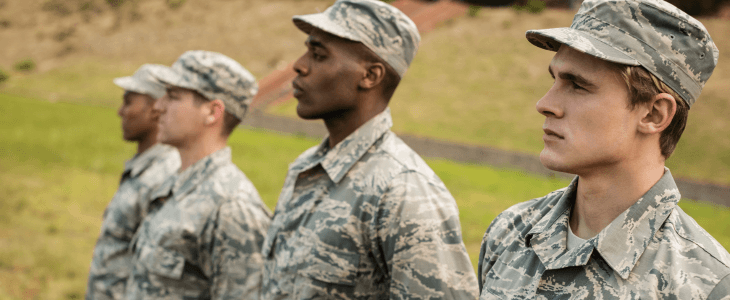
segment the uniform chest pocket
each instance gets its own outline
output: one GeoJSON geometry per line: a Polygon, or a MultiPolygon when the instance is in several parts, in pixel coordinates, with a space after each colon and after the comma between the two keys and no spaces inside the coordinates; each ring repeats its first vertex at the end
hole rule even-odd
{"type": "Polygon", "coordinates": [[[493,299],[484,295],[492,296],[501,295],[501,298],[520,298],[524,295],[534,294],[538,284],[545,269],[537,256],[533,255],[524,257],[514,253],[503,253],[497,260],[487,275],[482,293],[482,299],[493,299]]]}
{"type": "Polygon", "coordinates": [[[152,255],[147,255],[144,263],[149,271],[151,273],[171,279],[180,279],[184,269],[185,259],[183,255],[177,252],[158,247],[159,248],[154,249],[152,255]]]}
{"type": "Polygon", "coordinates": [[[355,286],[357,281],[358,269],[360,261],[360,255],[356,252],[351,252],[321,245],[316,245],[312,247],[311,254],[303,263],[299,270],[299,274],[316,280],[328,283],[351,286],[355,286]]]}

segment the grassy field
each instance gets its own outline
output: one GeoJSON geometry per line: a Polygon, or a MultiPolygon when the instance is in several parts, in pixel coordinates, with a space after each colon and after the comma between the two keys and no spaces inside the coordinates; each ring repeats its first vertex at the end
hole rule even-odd
{"type": "MultiPolygon", "coordinates": [[[[101,214],[116,189],[123,162],[134,153],[134,146],[121,140],[119,121],[110,108],[42,101],[0,94],[0,195],[4,195],[0,205],[0,299],[81,299],[85,290],[85,283],[92,250],[99,230],[101,214]]],[[[427,161],[451,190],[460,208],[464,239],[475,267],[481,238],[489,223],[499,212],[520,201],[539,196],[566,185],[566,181],[535,177],[518,172],[437,160],[427,161]]],[[[234,132],[230,140],[234,161],[255,184],[267,205],[273,209],[288,165],[297,155],[319,141],[304,138],[242,128],[234,132]]],[[[680,205],[724,245],[730,248],[730,209],[684,200],[680,205]]]]}

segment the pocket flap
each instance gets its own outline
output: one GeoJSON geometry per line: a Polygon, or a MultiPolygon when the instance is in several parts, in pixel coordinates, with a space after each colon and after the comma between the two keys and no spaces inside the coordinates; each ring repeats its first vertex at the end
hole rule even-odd
{"type": "Polygon", "coordinates": [[[154,250],[155,251],[154,255],[150,255],[145,263],[151,273],[173,279],[180,279],[184,268],[185,260],[184,256],[175,251],[166,250],[166,249],[159,248],[154,250]]]}

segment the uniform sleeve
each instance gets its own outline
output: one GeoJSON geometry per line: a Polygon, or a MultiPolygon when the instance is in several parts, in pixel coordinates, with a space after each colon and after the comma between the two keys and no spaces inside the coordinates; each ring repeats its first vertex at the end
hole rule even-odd
{"type": "Polygon", "coordinates": [[[138,227],[143,217],[141,210],[143,202],[147,201],[146,194],[149,190],[146,186],[142,185],[127,174],[122,177],[120,187],[104,211],[101,231],[94,249],[89,274],[85,299],[103,300],[108,299],[120,299],[124,293],[127,280],[131,271],[131,255],[128,251],[132,238],[138,227]]]}
{"type": "Polygon", "coordinates": [[[493,220],[485,233],[481,244],[479,257],[478,258],[478,267],[477,272],[479,287],[479,293],[483,290],[487,275],[496,261],[496,257],[493,252],[494,246],[494,241],[490,240],[490,230],[494,230],[493,229],[498,220],[502,216],[501,213],[498,217],[493,220]]]}
{"type": "Polygon", "coordinates": [[[442,183],[430,181],[421,174],[409,172],[396,175],[380,200],[378,210],[378,216],[374,219],[377,235],[375,248],[380,250],[390,278],[390,299],[476,299],[478,294],[476,278],[462,239],[457,207],[454,199],[442,183]]]}
{"type": "Polygon", "coordinates": [[[263,259],[261,252],[261,247],[270,222],[268,214],[260,207],[254,203],[239,201],[227,201],[219,207],[216,217],[212,219],[214,224],[210,224],[211,231],[207,243],[209,258],[205,268],[210,277],[211,285],[211,299],[258,299],[261,286],[263,259]]]}
{"type": "Polygon", "coordinates": [[[718,283],[708,297],[707,300],[730,300],[730,274],[728,274],[718,283]]]}

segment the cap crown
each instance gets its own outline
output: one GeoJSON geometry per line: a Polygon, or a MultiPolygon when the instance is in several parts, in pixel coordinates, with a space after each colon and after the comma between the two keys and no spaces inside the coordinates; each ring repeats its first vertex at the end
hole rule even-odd
{"type": "Polygon", "coordinates": [[[171,67],[175,74],[171,76],[160,76],[160,80],[172,85],[195,90],[210,100],[219,99],[225,103],[225,110],[242,120],[247,110],[258,90],[258,86],[253,75],[236,61],[220,53],[198,50],[184,52],[171,67]]]}
{"type": "MultiPolygon", "coordinates": [[[[586,53],[610,61],[632,65],[641,65],[680,95],[691,105],[696,101],[717,64],[719,52],[705,27],[697,20],[665,1],[659,0],[584,0],[570,27],[573,35],[580,35],[588,39],[572,37],[570,32],[566,32],[566,36],[552,36],[546,31],[542,31],[542,36],[552,37],[560,43],[565,44],[586,53]],[[609,47],[620,52],[624,57],[605,51],[593,50],[609,47]]],[[[540,37],[541,30],[528,31],[528,39],[534,44],[547,49],[554,50],[540,37]]]]}
{"type": "Polygon", "coordinates": [[[294,16],[293,20],[296,26],[306,33],[310,33],[314,27],[339,37],[353,41],[360,42],[375,53],[393,68],[401,77],[405,74],[417,51],[420,41],[420,35],[414,22],[398,9],[381,1],[371,0],[339,0],[323,12],[318,14],[294,16]]]}

